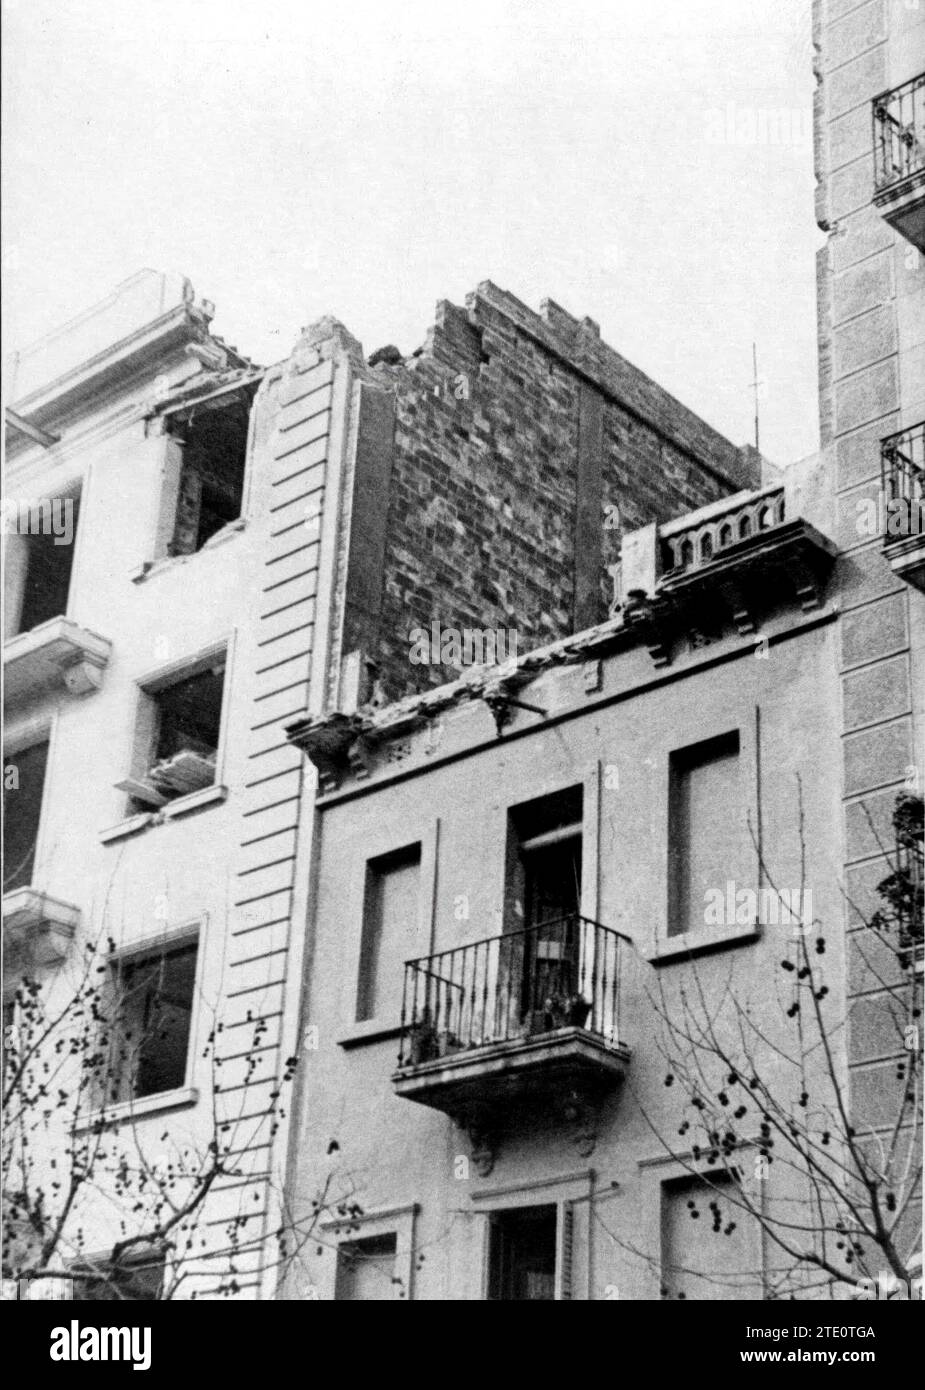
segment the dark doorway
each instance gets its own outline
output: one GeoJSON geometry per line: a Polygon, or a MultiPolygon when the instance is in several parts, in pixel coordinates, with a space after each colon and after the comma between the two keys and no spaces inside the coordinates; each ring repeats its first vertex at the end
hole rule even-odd
{"type": "Polygon", "coordinates": [[[557,1209],[555,1205],[519,1209],[497,1213],[491,1218],[489,1301],[555,1301],[555,1289],[557,1224],[557,1209]]]}
{"type": "Polygon", "coordinates": [[[509,814],[506,883],[505,931],[516,931],[578,913],[581,894],[581,843],[583,812],[583,789],[579,784],[513,807],[509,814]]]}
{"type": "Polygon", "coordinates": [[[543,923],[555,922],[578,913],[580,905],[581,879],[581,829],[567,838],[535,848],[522,847],[524,873],[524,902],[525,926],[533,927],[543,923]]]}
{"type": "Polygon", "coordinates": [[[526,1024],[530,1032],[541,1032],[574,1021],[570,1015],[578,986],[582,853],[583,792],[580,784],[511,808],[509,815],[506,884],[505,940],[501,949],[499,977],[506,1005],[507,1027],[516,1029],[526,1024]]]}

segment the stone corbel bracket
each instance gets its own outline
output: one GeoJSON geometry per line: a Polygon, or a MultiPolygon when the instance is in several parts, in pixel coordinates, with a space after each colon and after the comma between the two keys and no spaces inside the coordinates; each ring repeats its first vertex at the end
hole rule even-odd
{"type": "Polygon", "coordinates": [[[426,720],[416,711],[386,724],[377,724],[369,714],[335,712],[302,720],[286,727],[287,741],[304,751],[318,771],[321,793],[337,790],[346,774],[361,780],[369,777],[374,769],[379,748],[423,726],[426,720]]]}
{"type": "Polygon", "coordinates": [[[61,663],[61,677],[66,688],[71,695],[80,696],[100,688],[102,681],[102,675],[106,662],[91,655],[85,655],[84,657],[70,662],[61,663]]]}
{"type": "Polygon", "coordinates": [[[306,754],[318,771],[320,790],[325,792],[336,790],[344,775],[351,765],[350,750],[363,733],[366,722],[361,715],[335,712],[322,716],[314,716],[300,720],[286,727],[287,740],[306,754]]]}
{"type": "Polygon", "coordinates": [[[529,711],[546,717],[547,709],[517,699],[518,691],[533,678],[534,672],[527,670],[518,670],[507,674],[499,675],[487,682],[481,692],[481,696],[491,713],[495,723],[497,736],[501,737],[504,728],[510,720],[512,707],[529,711]]]}
{"type": "Polygon", "coordinates": [[[624,605],[623,612],[624,623],[627,628],[638,633],[650,654],[654,665],[659,668],[669,665],[671,661],[673,634],[673,613],[671,604],[660,598],[651,599],[640,591],[633,590],[629,595],[624,605]]]}
{"type": "Polygon", "coordinates": [[[577,1152],[582,1157],[589,1157],[594,1151],[598,1140],[600,1102],[599,1098],[574,1092],[563,1099],[562,1108],[564,1118],[571,1128],[571,1137],[577,1152]]]}
{"type": "Polygon", "coordinates": [[[109,640],[63,616],[51,620],[6,642],[3,655],[5,694],[8,701],[25,699],[63,684],[68,693],[75,696],[85,695],[101,687],[104,670],[110,660],[112,645],[109,640]]]}
{"type": "Polygon", "coordinates": [[[469,1139],[471,1160],[480,1178],[489,1177],[494,1168],[498,1149],[497,1137],[493,1131],[478,1123],[470,1123],[464,1127],[469,1139]]]}

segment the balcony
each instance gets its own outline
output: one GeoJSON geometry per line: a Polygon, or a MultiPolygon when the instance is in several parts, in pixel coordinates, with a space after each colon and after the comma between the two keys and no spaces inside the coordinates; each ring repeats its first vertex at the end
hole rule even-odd
{"type": "Polygon", "coordinates": [[[3,940],[5,973],[14,974],[23,969],[56,964],[66,957],[80,920],[80,909],[30,887],[22,887],[3,896],[3,940]]]}
{"type": "Polygon", "coordinates": [[[872,105],[874,156],[874,202],[890,225],[920,250],[925,252],[925,72],[901,86],[876,96],[872,105]]]}
{"type": "Polygon", "coordinates": [[[531,1112],[549,1116],[559,1107],[562,1119],[575,1124],[581,1152],[591,1152],[595,1138],[594,1113],[602,1098],[622,1081],[630,1056],[620,1034],[620,994],[623,954],[631,945],[626,937],[583,917],[571,916],[424,957],[406,964],[399,1066],[392,1079],[396,1095],[441,1110],[471,1132],[484,1162],[494,1136],[531,1112]]]}
{"type": "Polygon", "coordinates": [[[670,524],[661,529],[668,555],[664,571],[672,578],[715,562],[744,542],[750,542],[764,533],[783,525],[785,518],[785,500],[783,487],[751,495],[744,501],[724,510],[704,521],[674,529],[670,524]]]}
{"type": "Polygon", "coordinates": [[[882,490],[886,506],[883,553],[895,574],[925,593],[925,438],[925,421],[911,428],[884,438],[881,443],[882,490]]]}
{"type": "Polygon", "coordinates": [[[629,575],[622,575],[612,612],[622,611],[625,625],[641,634],[657,667],[670,664],[678,638],[689,639],[696,647],[719,639],[731,625],[742,636],[755,634],[767,610],[796,602],[806,613],[822,607],[826,580],[837,550],[832,542],[803,517],[788,515],[785,487],[777,485],[712,503],[693,514],[638,534],[645,539],[649,552],[633,554],[628,544],[623,558],[632,560],[629,575]]]}
{"type": "Polygon", "coordinates": [[[82,695],[98,688],[101,684],[102,672],[109,660],[112,645],[108,640],[64,617],[56,617],[5,642],[3,652],[5,698],[8,703],[18,702],[47,690],[57,694],[62,686],[72,695],[82,695]]]}

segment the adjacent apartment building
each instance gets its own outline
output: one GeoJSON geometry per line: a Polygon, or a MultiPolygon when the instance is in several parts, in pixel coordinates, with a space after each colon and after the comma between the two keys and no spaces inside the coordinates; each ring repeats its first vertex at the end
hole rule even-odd
{"type": "MultiPolygon", "coordinates": [[[[539,315],[487,282],[461,308],[442,302],[423,348],[406,358],[391,346],[369,356],[335,319],[307,328],[284,363],[260,368],[212,332],[213,308],[182,278],[146,271],[10,363],[5,517],[5,874],[3,887],[6,1181],[4,1273],[18,1297],[266,1297],[275,1292],[300,1240],[283,1187],[286,1153],[301,1148],[303,1120],[316,1140],[316,1052],[306,1037],[302,981],[324,997],[340,967],[323,946],[316,890],[344,899],[363,879],[365,860],[339,863],[340,890],[315,852],[317,771],[285,734],[292,722],[379,708],[445,685],[446,667],[426,656],[411,662],[412,630],[504,634],[506,656],[564,641],[605,619],[619,575],[621,535],[739,494],[761,481],[758,456],[732,445],[603,343],[595,324],[547,303],[539,315]],[[292,1077],[307,1071],[306,1109],[290,1132],[292,1077]]],[[[351,1067],[392,1057],[371,1034],[394,1024],[392,982],[407,942],[390,939],[381,956],[392,967],[381,998],[368,960],[362,1004],[326,1024],[321,1040],[340,1059],[341,1022],[370,1045],[342,1056],[351,1067]]],[[[409,903],[417,877],[408,836],[397,832],[396,893],[409,903]]],[[[434,817],[421,852],[436,873],[434,817]]],[[[362,1125],[364,1092],[350,1082],[351,1105],[362,1125]]],[[[367,1077],[378,1107],[379,1071],[367,1077]]]]}
{"type": "MultiPolygon", "coordinates": [[[[299,1074],[289,1162],[290,1205],[313,1233],[286,1273],[284,1297],[509,1300],[887,1296],[920,1270],[922,831],[925,544],[925,10],[914,4],[821,0],[815,4],[817,221],[829,236],[818,258],[821,453],[678,516],[621,530],[608,611],[578,603],[574,630],[544,644],[535,622],[515,659],[458,676],[438,661],[447,632],[433,631],[429,647],[443,683],[402,699],[344,704],[287,725],[319,776],[302,1026],[310,1046],[299,1074]],[[341,1199],[333,1212],[317,1199],[333,1184],[341,1199]]],[[[599,576],[613,474],[597,463],[613,434],[579,427],[579,470],[604,478],[604,510],[588,511],[586,538],[599,576]]],[[[667,473],[636,456],[656,487],[667,473]]]]}

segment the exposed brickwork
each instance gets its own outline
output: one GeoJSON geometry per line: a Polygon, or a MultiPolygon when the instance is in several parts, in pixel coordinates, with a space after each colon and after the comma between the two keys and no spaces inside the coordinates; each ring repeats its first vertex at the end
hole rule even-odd
{"type": "Polygon", "coordinates": [[[383,596],[377,656],[385,690],[392,696],[447,679],[444,667],[409,665],[409,630],[433,623],[516,630],[521,651],[548,642],[606,616],[609,587],[607,567],[619,558],[621,530],[669,519],[757,481],[758,463],[749,451],[739,450],[602,342],[596,327],[547,302],[542,317],[488,283],[469,297],[466,310],[443,302],[423,351],[402,364],[379,363],[372,374],[395,390],[395,446],[389,498],[383,596]],[[589,391],[600,394],[603,422],[601,467],[582,467],[582,477],[601,480],[599,497],[582,499],[584,523],[578,531],[579,441],[583,391],[587,421],[589,391]],[[589,562],[601,576],[597,612],[586,591],[589,562]],[[598,514],[597,557],[587,558],[588,514],[598,514]],[[584,577],[575,607],[576,534],[581,534],[584,577]]]}

